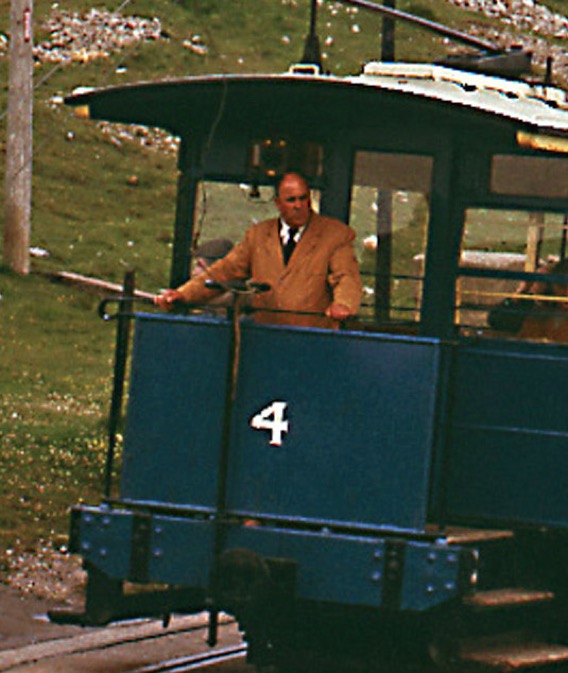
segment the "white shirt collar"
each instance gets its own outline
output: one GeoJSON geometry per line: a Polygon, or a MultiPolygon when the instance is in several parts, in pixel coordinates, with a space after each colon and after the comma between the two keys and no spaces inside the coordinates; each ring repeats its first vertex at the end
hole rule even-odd
{"type": "Polygon", "coordinates": [[[291,234],[297,244],[298,243],[307,225],[301,227],[296,229],[291,228],[284,220],[280,219],[279,234],[283,243],[283,244],[287,244],[291,234]]]}

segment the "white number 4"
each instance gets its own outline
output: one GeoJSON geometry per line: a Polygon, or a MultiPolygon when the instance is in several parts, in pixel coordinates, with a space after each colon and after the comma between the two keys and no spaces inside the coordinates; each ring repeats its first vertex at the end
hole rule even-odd
{"type": "Polygon", "coordinates": [[[289,421],[284,419],[285,411],[288,403],[280,401],[275,401],[268,406],[257,413],[250,421],[250,425],[253,429],[262,430],[267,430],[271,432],[270,445],[281,446],[283,439],[283,433],[289,432],[289,421]]]}

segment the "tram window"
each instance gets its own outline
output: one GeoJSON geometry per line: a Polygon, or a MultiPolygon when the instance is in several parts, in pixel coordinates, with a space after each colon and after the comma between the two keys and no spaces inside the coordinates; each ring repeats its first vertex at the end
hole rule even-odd
{"type": "Polygon", "coordinates": [[[256,187],[249,184],[240,184],[221,182],[203,181],[199,185],[196,203],[195,224],[194,231],[198,232],[200,242],[216,238],[228,238],[235,243],[242,240],[245,230],[251,223],[273,217],[275,212],[273,197],[274,193],[272,187],[264,186],[256,187]]]}
{"type": "Polygon", "coordinates": [[[350,207],[350,224],[356,231],[356,248],[360,264],[364,289],[360,318],[363,325],[403,331],[420,321],[420,312],[427,229],[429,216],[428,197],[431,183],[433,160],[429,156],[359,151],[355,156],[352,196],[350,207]]]}
{"type": "Polygon", "coordinates": [[[492,192],[497,194],[533,196],[547,198],[568,198],[568,159],[535,157],[525,157],[501,155],[497,155],[492,158],[490,187],[492,192]]]}
{"type": "MultiPolygon", "coordinates": [[[[250,224],[277,216],[277,212],[274,202],[274,188],[270,186],[257,186],[243,183],[239,184],[223,182],[203,181],[199,186],[195,217],[196,228],[199,228],[200,240],[223,237],[231,239],[235,243],[241,241],[245,231],[250,224]]],[[[320,194],[319,190],[312,190],[311,194],[312,206],[314,210],[319,211],[320,194]]]]}
{"type": "MultiPolygon", "coordinates": [[[[551,274],[556,265],[567,256],[568,215],[560,213],[491,209],[468,209],[465,214],[465,222],[456,290],[456,303],[455,321],[461,333],[467,335],[521,338],[536,338],[554,341],[559,340],[558,333],[545,335],[544,321],[553,318],[556,322],[563,317],[562,295],[568,294],[568,287],[552,283],[545,275],[536,280],[522,274],[529,273],[551,274]],[[542,329],[528,329],[529,322],[542,320],[542,329]]],[[[566,333],[568,338],[568,310],[566,316],[566,333]]]]}

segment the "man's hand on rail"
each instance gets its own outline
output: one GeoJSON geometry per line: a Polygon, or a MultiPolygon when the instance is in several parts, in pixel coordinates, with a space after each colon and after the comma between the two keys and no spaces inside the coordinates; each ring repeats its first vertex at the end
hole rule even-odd
{"type": "Polygon", "coordinates": [[[172,308],[173,304],[178,301],[183,301],[183,297],[181,293],[177,290],[173,289],[168,289],[159,294],[154,299],[154,304],[161,308],[168,309],[172,308]]]}

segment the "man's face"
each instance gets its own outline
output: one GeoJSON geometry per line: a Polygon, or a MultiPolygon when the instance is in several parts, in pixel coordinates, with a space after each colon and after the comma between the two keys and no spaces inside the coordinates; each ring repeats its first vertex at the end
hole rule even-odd
{"type": "Polygon", "coordinates": [[[300,176],[291,175],[285,177],[280,185],[278,194],[275,198],[275,203],[283,220],[292,228],[300,228],[307,224],[311,211],[310,191],[308,186],[300,176]]]}

